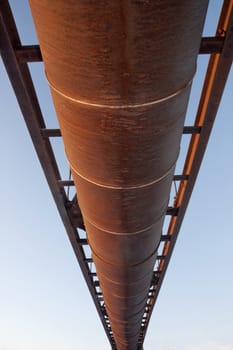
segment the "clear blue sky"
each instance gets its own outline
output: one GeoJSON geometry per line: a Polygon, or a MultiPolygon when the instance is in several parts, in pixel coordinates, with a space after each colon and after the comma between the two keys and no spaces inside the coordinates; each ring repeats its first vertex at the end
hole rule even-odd
{"type": "MultiPolygon", "coordinates": [[[[0,86],[1,118],[0,157],[1,161],[0,184],[0,322],[0,350],[63,350],[92,349],[99,350],[110,349],[109,345],[86,287],[57,211],[8,80],[1,61],[0,66],[0,86]]],[[[233,208],[232,204],[233,192],[233,137],[232,98],[233,74],[231,74],[219,111],[215,125],[199,176],[166,277],[153,314],[145,343],[145,350],[233,350],[233,231],[232,226],[233,208]]],[[[10,0],[24,44],[34,44],[36,39],[27,4],[24,0],[10,0]]],[[[32,64],[31,69],[36,82],[39,96],[49,127],[56,127],[54,112],[44,77],[42,64],[32,64]]],[[[211,1],[205,35],[214,35],[216,20],[222,1],[211,1]]],[[[198,78],[193,87],[192,97],[187,116],[188,120],[193,120],[200,82],[198,78]]],[[[62,175],[67,179],[69,169],[61,156],[62,175]]],[[[199,69],[201,73],[207,59],[201,56],[199,69]]],[[[54,148],[61,154],[63,149],[57,140],[54,148]]]]}

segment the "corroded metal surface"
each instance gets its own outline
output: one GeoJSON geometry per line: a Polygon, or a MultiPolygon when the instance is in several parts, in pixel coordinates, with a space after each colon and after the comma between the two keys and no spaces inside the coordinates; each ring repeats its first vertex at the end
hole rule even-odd
{"type": "Polygon", "coordinates": [[[164,216],[166,212],[175,163],[179,152],[179,147],[190,88],[196,65],[207,1],[77,1],[43,1],[30,0],[32,11],[37,29],[46,71],[73,175],[88,237],[116,343],[119,350],[136,350],[142,319],[160,239],[164,216]]]}

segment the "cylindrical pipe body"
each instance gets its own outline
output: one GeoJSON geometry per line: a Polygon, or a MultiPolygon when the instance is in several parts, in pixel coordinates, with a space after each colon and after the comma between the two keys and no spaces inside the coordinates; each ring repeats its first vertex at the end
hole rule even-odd
{"type": "Polygon", "coordinates": [[[180,142],[191,84],[195,70],[203,23],[208,1],[204,0],[144,0],[104,1],[78,0],[30,0],[46,71],[59,121],[67,155],[77,190],[79,204],[81,209],[101,286],[116,343],[119,350],[135,350],[136,348],[160,238],[176,161],[179,153],[180,142]]]}

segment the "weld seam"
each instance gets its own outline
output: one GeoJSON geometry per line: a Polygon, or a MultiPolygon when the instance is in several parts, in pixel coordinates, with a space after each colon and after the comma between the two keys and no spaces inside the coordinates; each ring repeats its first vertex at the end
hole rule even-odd
{"type": "Polygon", "coordinates": [[[107,185],[100,183],[97,182],[86,177],[77,171],[73,166],[69,160],[69,164],[72,171],[77,175],[86,181],[95,185],[99,187],[102,187],[110,189],[123,189],[127,190],[136,189],[147,187],[154,184],[159,182],[165,178],[170,174],[174,167],[176,163],[176,161],[174,162],[167,172],[166,172],[160,177],[152,181],[142,184],[134,186],[117,186],[107,185]]]}
{"type": "Polygon", "coordinates": [[[150,229],[155,225],[157,224],[157,222],[161,220],[161,218],[165,216],[165,213],[164,213],[158,217],[156,221],[152,224],[148,226],[147,227],[137,231],[131,232],[120,232],[110,231],[104,228],[102,228],[95,223],[87,217],[83,211],[82,212],[84,219],[84,221],[87,221],[93,226],[97,229],[104,232],[115,235],[120,236],[128,236],[126,235],[132,236],[146,231],[150,229]]]}
{"type": "MultiPolygon", "coordinates": [[[[135,264],[122,264],[110,262],[100,255],[96,253],[96,252],[93,248],[89,242],[89,245],[94,256],[95,256],[100,260],[107,265],[114,266],[118,266],[124,268],[129,268],[129,269],[140,266],[141,265],[149,260],[154,256],[157,256],[158,254],[158,248],[160,244],[162,234],[161,236],[160,234],[160,239],[156,247],[151,254],[141,261],[135,264]]],[[[108,278],[103,274],[105,277],[111,281],[109,278],[108,278]]],[[[142,280],[147,274],[141,278],[142,280]]],[[[95,263],[95,259],[93,259],[94,261],[95,263]]],[[[98,262],[97,265],[98,267],[98,262]]]]}
{"type": "Polygon", "coordinates": [[[95,103],[83,100],[80,100],[67,95],[52,84],[48,79],[47,75],[46,73],[46,77],[50,88],[60,95],[69,100],[78,104],[84,105],[97,108],[117,109],[138,108],[150,106],[152,106],[171,99],[177,96],[183,92],[187,87],[191,85],[193,78],[193,76],[185,85],[185,86],[171,94],[165,97],[156,100],[138,104],[132,104],[112,105],[95,103]]]}

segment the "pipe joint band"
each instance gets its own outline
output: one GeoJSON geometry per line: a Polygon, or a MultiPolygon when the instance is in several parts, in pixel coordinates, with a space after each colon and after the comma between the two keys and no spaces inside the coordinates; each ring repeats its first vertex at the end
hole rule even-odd
{"type": "Polygon", "coordinates": [[[155,105],[169,100],[179,95],[191,85],[193,78],[193,74],[191,79],[181,88],[169,95],[156,100],[146,102],[142,103],[137,103],[133,104],[131,103],[119,105],[113,105],[98,103],[90,102],[92,101],[81,100],[77,98],[72,97],[63,92],[58,88],[53,85],[49,80],[47,75],[45,71],[45,75],[47,79],[49,85],[51,89],[64,98],[78,104],[96,108],[113,109],[133,109],[147,107],[155,105]]]}

